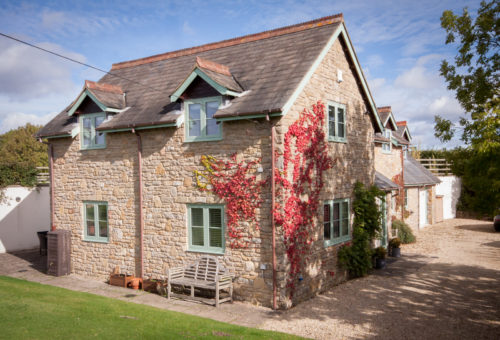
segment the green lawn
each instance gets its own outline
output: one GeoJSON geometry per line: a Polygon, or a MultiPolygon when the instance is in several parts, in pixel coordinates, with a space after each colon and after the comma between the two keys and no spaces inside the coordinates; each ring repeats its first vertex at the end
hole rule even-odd
{"type": "Polygon", "coordinates": [[[0,276],[0,338],[9,339],[61,339],[98,338],[102,339],[163,338],[169,339],[228,338],[251,339],[255,338],[274,339],[288,339],[297,338],[286,334],[243,327],[219,322],[208,319],[160,309],[81,292],[76,292],[56,287],[0,276]]]}

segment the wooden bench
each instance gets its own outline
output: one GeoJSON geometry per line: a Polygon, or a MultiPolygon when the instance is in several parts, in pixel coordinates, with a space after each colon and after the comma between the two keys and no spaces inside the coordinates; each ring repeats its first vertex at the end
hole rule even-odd
{"type": "Polygon", "coordinates": [[[168,280],[167,297],[169,300],[172,296],[181,298],[213,303],[217,308],[221,302],[232,301],[233,290],[232,281],[232,275],[221,265],[216,257],[212,256],[202,256],[195,262],[185,267],[177,267],[168,269],[168,280]],[[195,288],[215,291],[215,299],[211,299],[200,297],[196,297],[194,293],[195,288]],[[186,287],[190,287],[190,296],[174,293],[172,291],[172,285],[180,285],[186,287]],[[228,290],[229,296],[221,299],[220,294],[221,290],[228,290]]]}

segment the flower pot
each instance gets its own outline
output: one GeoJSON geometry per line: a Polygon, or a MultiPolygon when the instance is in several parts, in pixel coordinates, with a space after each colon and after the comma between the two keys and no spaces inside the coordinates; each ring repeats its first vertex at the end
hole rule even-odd
{"type": "Polygon", "coordinates": [[[135,290],[138,290],[140,286],[141,279],[139,278],[133,278],[131,281],[131,288],[135,290]]]}
{"type": "Polygon", "coordinates": [[[391,256],[393,257],[397,257],[397,258],[401,257],[401,249],[399,248],[392,248],[391,251],[391,256]]]}
{"type": "Polygon", "coordinates": [[[376,262],[375,267],[377,269],[381,269],[385,268],[386,264],[386,259],[384,258],[376,258],[376,262]]]}

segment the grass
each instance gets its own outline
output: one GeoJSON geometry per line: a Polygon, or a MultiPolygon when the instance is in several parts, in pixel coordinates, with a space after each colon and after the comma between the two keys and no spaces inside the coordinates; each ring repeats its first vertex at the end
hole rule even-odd
{"type": "Polygon", "coordinates": [[[0,338],[11,339],[86,339],[90,338],[109,339],[161,338],[166,339],[230,338],[247,339],[296,339],[293,335],[255,329],[218,322],[213,320],[165,310],[81,292],[77,292],[65,289],[3,276],[0,276],[0,338]]]}

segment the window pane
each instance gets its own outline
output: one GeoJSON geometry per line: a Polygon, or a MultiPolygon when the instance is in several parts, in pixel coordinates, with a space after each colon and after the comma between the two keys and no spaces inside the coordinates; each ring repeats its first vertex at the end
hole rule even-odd
{"type": "Polygon", "coordinates": [[[88,219],[86,220],[87,228],[87,235],[90,236],[95,236],[95,224],[94,220],[90,220],[88,219]]]}
{"type": "Polygon", "coordinates": [[[348,206],[348,202],[342,202],[341,205],[342,218],[348,218],[349,212],[348,206]]]}
{"type": "Polygon", "coordinates": [[[330,213],[330,206],[329,204],[325,204],[324,207],[324,239],[326,240],[330,240],[331,236],[331,232],[330,213]]]}
{"type": "Polygon", "coordinates": [[[333,206],[333,218],[334,222],[335,220],[339,220],[340,216],[340,204],[338,203],[334,203],[333,206]]]}
{"type": "Polygon", "coordinates": [[[206,105],[206,117],[211,119],[217,110],[219,105],[220,104],[216,101],[212,101],[214,102],[207,102],[206,105]]]}
{"type": "Polygon", "coordinates": [[[328,108],[329,116],[328,114],[329,132],[329,136],[336,136],[335,131],[335,107],[331,106],[329,106],[328,108]]]}
{"type": "Polygon", "coordinates": [[[203,227],[192,227],[192,245],[200,246],[204,246],[204,234],[203,227]]]}
{"type": "Polygon", "coordinates": [[[338,135],[340,138],[344,138],[345,136],[345,131],[344,133],[345,125],[346,124],[339,122],[338,127],[338,135]]]}
{"type": "Polygon", "coordinates": [[[200,118],[201,112],[201,105],[199,104],[190,104],[189,107],[189,122],[188,120],[189,128],[189,136],[195,137],[201,135],[201,122],[200,118]]]}
{"type": "Polygon", "coordinates": [[[106,221],[107,221],[107,205],[103,204],[99,205],[98,204],[99,220],[106,221]]]}
{"type": "Polygon", "coordinates": [[[334,238],[338,238],[340,235],[340,224],[338,220],[336,222],[334,219],[333,224],[333,236],[334,238]]]}
{"type": "Polygon", "coordinates": [[[103,221],[99,221],[99,236],[102,237],[107,237],[108,235],[108,223],[103,221]]]}
{"type": "Polygon", "coordinates": [[[94,220],[94,205],[92,204],[86,204],[86,219],[90,220],[94,220]]]}
{"type": "Polygon", "coordinates": [[[82,133],[83,139],[83,145],[88,146],[86,145],[90,145],[91,131],[91,119],[89,118],[84,118],[83,121],[83,129],[82,133]]]}
{"type": "MultiPolygon", "coordinates": [[[[96,132],[95,139],[95,144],[98,145],[103,145],[105,142],[104,137],[104,133],[102,132],[94,131],[96,132]]],[[[95,127],[98,127],[105,119],[104,115],[99,117],[95,117],[95,127]]]]}
{"type": "Polygon", "coordinates": [[[209,136],[216,136],[220,134],[220,124],[217,124],[217,121],[214,119],[207,119],[206,122],[206,135],[209,136]]]}
{"type": "Polygon", "coordinates": [[[221,228],[222,226],[222,213],[221,209],[209,209],[209,224],[210,228],[221,228]]]}
{"type": "Polygon", "coordinates": [[[341,235],[343,236],[347,236],[348,234],[348,221],[350,221],[346,218],[343,218],[341,222],[341,235]]]}
{"type": "Polygon", "coordinates": [[[337,107],[338,116],[338,120],[339,124],[342,123],[344,123],[344,109],[339,107],[338,109],[337,107]]]}
{"type": "Polygon", "coordinates": [[[210,247],[217,247],[221,248],[222,246],[222,229],[212,228],[210,228],[209,231],[209,241],[210,247]]]}
{"type": "Polygon", "coordinates": [[[191,208],[191,225],[194,226],[199,226],[203,227],[203,209],[201,208],[191,208]]]}

